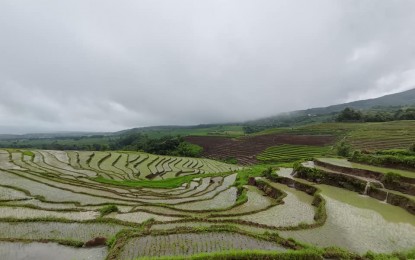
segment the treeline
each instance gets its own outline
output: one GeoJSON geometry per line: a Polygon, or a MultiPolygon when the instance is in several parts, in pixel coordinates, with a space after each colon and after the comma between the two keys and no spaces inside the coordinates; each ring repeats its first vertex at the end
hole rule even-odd
{"type": "Polygon", "coordinates": [[[18,149],[23,148],[35,149],[54,150],[82,150],[101,151],[114,150],[137,151],[142,151],[155,154],[164,155],[196,157],[200,156],[202,152],[202,147],[186,142],[181,136],[164,136],[160,138],[150,138],[148,135],[140,133],[130,133],[109,138],[105,137],[99,138],[93,137],[95,138],[61,138],[22,140],[6,141],[0,142],[0,147],[9,148],[14,148],[18,149]]]}
{"type": "Polygon", "coordinates": [[[71,143],[71,144],[66,143],[62,140],[57,138],[51,139],[29,139],[22,141],[18,140],[10,141],[6,141],[0,142],[0,148],[27,149],[31,149],[54,150],[76,150],[80,151],[84,150],[93,151],[105,151],[110,150],[110,146],[106,143],[81,143],[75,144],[71,143]]]}
{"type": "Polygon", "coordinates": [[[181,136],[164,136],[160,138],[149,138],[146,134],[138,133],[129,133],[131,134],[122,135],[119,139],[115,141],[110,143],[110,150],[142,151],[155,154],[163,155],[180,156],[197,157],[201,155],[203,148],[185,141],[181,136]]]}
{"type": "Polygon", "coordinates": [[[336,116],[335,121],[340,122],[383,122],[399,120],[415,120],[415,108],[405,108],[407,109],[402,108],[398,110],[394,111],[363,111],[355,110],[351,108],[346,108],[342,111],[336,116]]]}

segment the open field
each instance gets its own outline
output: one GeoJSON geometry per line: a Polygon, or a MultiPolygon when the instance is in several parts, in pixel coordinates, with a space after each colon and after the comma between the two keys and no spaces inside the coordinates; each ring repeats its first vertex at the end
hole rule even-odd
{"type": "Polygon", "coordinates": [[[338,137],[338,140],[344,140],[352,145],[356,149],[379,150],[397,148],[408,148],[410,144],[415,142],[415,120],[406,120],[404,121],[378,122],[379,123],[321,123],[296,127],[297,128],[285,128],[269,129],[255,135],[280,134],[313,135],[333,135],[338,137]]]}
{"type": "MultiPolygon", "coordinates": [[[[341,247],[351,252],[338,250],[330,255],[355,257],[369,250],[388,253],[397,250],[408,250],[415,247],[415,215],[401,205],[395,206],[395,196],[403,196],[410,200],[412,196],[388,187],[380,190],[389,194],[386,202],[368,197],[361,197],[353,191],[341,189],[313,183],[299,176],[293,177],[290,169],[274,170],[271,175],[265,175],[268,166],[241,167],[207,159],[161,156],[145,153],[116,151],[110,152],[35,150],[0,149],[0,257],[22,257],[32,251],[40,253],[44,259],[53,259],[48,253],[51,249],[65,251],[71,258],[106,259],[129,259],[162,257],[169,258],[207,254],[216,258],[231,257],[238,258],[245,257],[258,259],[301,257],[305,259],[318,259],[330,251],[319,247],[334,246],[341,247]],[[361,226],[368,225],[367,213],[371,215],[383,229],[371,229],[360,235],[361,226]],[[354,224],[349,232],[341,232],[345,228],[343,218],[354,224]],[[23,249],[16,253],[16,246],[23,249]],[[354,199],[345,200],[340,197],[354,199]]],[[[302,156],[307,154],[322,155],[326,150],[325,146],[304,146],[292,144],[278,146],[302,156]]],[[[329,139],[317,135],[312,144],[325,144],[329,139]]],[[[364,184],[358,187],[363,189],[370,178],[355,177],[364,184]]],[[[324,159],[330,162],[339,162],[350,167],[349,162],[336,159],[324,159]]],[[[374,179],[374,186],[366,192],[372,196],[378,187],[374,179]]],[[[284,139],[302,143],[302,138],[284,139]]]]}
{"type": "Polygon", "coordinates": [[[263,162],[278,161],[276,162],[294,161],[333,153],[337,144],[343,141],[350,145],[353,149],[373,151],[386,149],[399,148],[408,148],[411,144],[415,142],[415,121],[407,120],[405,121],[398,121],[374,123],[322,123],[306,125],[290,128],[280,128],[268,129],[262,132],[237,138],[233,138],[217,136],[187,136],[185,140],[203,147],[203,156],[221,160],[227,160],[232,159],[243,165],[248,165],[263,162]],[[298,147],[297,151],[293,151],[297,145],[298,147]]]}
{"type": "Polygon", "coordinates": [[[242,137],[237,139],[233,139],[222,137],[205,137],[191,136],[184,138],[189,142],[196,144],[204,148],[203,155],[210,158],[223,159],[233,158],[237,160],[239,164],[252,164],[258,162],[256,158],[259,154],[268,148],[278,145],[286,144],[291,145],[325,146],[327,146],[334,143],[336,139],[333,135],[302,135],[280,134],[269,134],[267,135],[257,135],[242,137]]]}

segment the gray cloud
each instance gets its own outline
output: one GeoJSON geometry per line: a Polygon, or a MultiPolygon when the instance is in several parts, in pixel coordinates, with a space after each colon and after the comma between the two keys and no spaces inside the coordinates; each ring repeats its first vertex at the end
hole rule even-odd
{"type": "Polygon", "coordinates": [[[377,96],[409,89],[415,86],[415,2],[411,0],[391,1],[362,0],[347,1],[319,0],[249,1],[243,0],[221,1],[168,0],[128,1],[27,1],[2,0],[0,4],[0,123],[0,132],[10,132],[10,128],[22,132],[76,130],[112,131],[132,127],[166,124],[191,124],[247,120],[293,110],[377,96]]]}

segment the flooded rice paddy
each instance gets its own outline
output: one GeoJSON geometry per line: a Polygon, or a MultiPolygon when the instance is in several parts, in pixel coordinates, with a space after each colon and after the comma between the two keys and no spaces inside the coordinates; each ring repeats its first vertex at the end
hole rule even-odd
{"type": "Polygon", "coordinates": [[[287,250],[273,242],[259,240],[251,237],[238,234],[228,233],[204,233],[200,234],[188,233],[182,234],[161,235],[153,236],[147,236],[131,239],[124,248],[121,253],[121,259],[134,259],[138,257],[147,256],[153,257],[160,256],[166,256],[179,255],[179,256],[190,255],[205,252],[214,252],[230,250],[262,250],[283,251],[287,250]]]}
{"type": "Polygon", "coordinates": [[[326,199],[327,219],[326,223],[321,227],[307,230],[293,231],[281,231],[280,234],[284,237],[291,237],[303,242],[325,247],[330,246],[338,246],[359,253],[363,253],[369,250],[376,252],[387,252],[410,249],[415,246],[415,217],[403,209],[382,202],[375,199],[342,189],[325,185],[317,185],[322,191],[322,195],[326,199]]]}
{"type": "Polygon", "coordinates": [[[75,248],[64,246],[54,243],[39,243],[35,242],[29,243],[22,243],[0,242],[0,259],[5,260],[57,260],[55,259],[64,260],[104,260],[107,254],[107,247],[87,248],[75,248]]]}
{"type": "MultiPolygon", "coordinates": [[[[326,222],[316,222],[318,209],[313,203],[315,197],[292,187],[260,177],[272,189],[287,194],[281,201],[272,198],[266,190],[246,183],[237,186],[238,167],[205,159],[183,158],[151,155],[142,153],[38,151],[24,154],[18,150],[0,150],[0,241],[0,259],[64,259],[62,253],[70,259],[106,259],[132,259],[138,257],[172,256],[229,250],[259,250],[284,251],[289,249],[269,240],[277,233],[284,238],[294,237],[297,241],[319,247],[336,246],[362,254],[370,250],[376,252],[390,252],[415,248],[415,216],[399,207],[347,190],[297,179],[290,168],[280,168],[278,176],[292,179],[318,188],[325,202],[326,222]],[[79,248],[64,246],[54,243],[59,241],[78,245],[95,245],[91,248],[79,248]],[[125,243],[112,247],[99,247],[110,240],[115,243],[125,243]],[[238,199],[238,188],[246,195],[246,200],[238,199]],[[124,241],[115,239],[117,234],[125,237],[124,241]],[[180,182],[170,181],[175,177],[179,177],[180,182]],[[20,243],[25,240],[32,243],[20,243]],[[51,243],[36,243],[42,241],[51,243]]],[[[351,167],[347,161],[334,159],[335,164],[351,167]]],[[[306,167],[315,167],[311,161],[306,167]]]]}

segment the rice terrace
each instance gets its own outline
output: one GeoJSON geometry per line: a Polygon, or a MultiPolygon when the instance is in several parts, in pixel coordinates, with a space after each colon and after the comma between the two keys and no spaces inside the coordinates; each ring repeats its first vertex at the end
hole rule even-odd
{"type": "Polygon", "coordinates": [[[0,260],[299,260],[415,260],[415,0],[380,1],[376,0],[142,0],[130,1],[84,0],[59,1],[47,0],[0,0],[0,260]]]}

